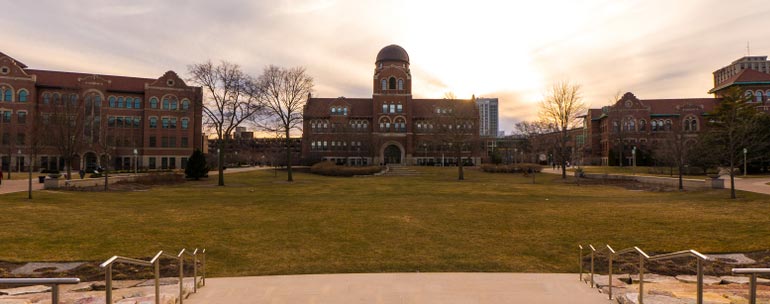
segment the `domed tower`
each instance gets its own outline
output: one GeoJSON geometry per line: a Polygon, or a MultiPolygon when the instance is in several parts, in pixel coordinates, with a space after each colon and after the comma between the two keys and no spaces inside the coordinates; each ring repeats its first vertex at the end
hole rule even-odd
{"type": "Polygon", "coordinates": [[[411,75],[409,67],[409,55],[402,47],[392,44],[381,49],[377,55],[375,65],[373,93],[376,95],[381,94],[393,95],[398,94],[411,94],[411,75]]]}

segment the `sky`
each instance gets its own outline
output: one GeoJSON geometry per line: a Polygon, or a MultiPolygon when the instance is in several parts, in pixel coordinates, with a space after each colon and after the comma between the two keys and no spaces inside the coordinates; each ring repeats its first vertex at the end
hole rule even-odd
{"type": "Polygon", "coordinates": [[[54,0],[26,1],[2,0],[5,13],[0,20],[0,51],[34,68],[156,78],[173,69],[185,79],[188,64],[224,60],[239,64],[247,73],[258,76],[267,65],[304,66],[315,81],[314,97],[371,97],[374,62],[377,52],[386,45],[399,44],[410,54],[414,98],[441,98],[450,91],[460,98],[497,97],[500,101],[500,129],[510,132],[517,121],[537,119],[538,103],[549,86],[560,80],[580,84],[584,101],[592,108],[610,104],[617,93],[631,92],[641,99],[704,97],[713,85],[712,72],[744,55],[770,55],[770,7],[766,0],[550,0],[510,1],[290,0],[254,1],[219,0],[215,1],[175,0],[54,0]]]}

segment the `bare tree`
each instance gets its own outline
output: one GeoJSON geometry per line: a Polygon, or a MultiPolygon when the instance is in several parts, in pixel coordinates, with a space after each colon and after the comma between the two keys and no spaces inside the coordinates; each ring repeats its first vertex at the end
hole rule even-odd
{"type": "Polygon", "coordinates": [[[205,115],[205,124],[216,132],[219,152],[218,159],[218,186],[224,186],[224,161],[226,141],[231,139],[233,131],[240,125],[263,109],[259,102],[259,91],[251,77],[244,73],[237,64],[223,61],[216,65],[209,61],[207,62],[188,66],[188,72],[190,76],[190,81],[202,87],[205,95],[203,103],[203,111],[205,115]]]}
{"type": "Polygon", "coordinates": [[[524,138],[525,146],[521,148],[530,155],[530,161],[533,163],[538,163],[537,154],[549,149],[553,145],[545,135],[551,131],[549,126],[544,121],[523,121],[515,124],[516,132],[524,138]]]}
{"type": "Polygon", "coordinates": [[[685,165],[687,165],[691,148],[690,141],[687,140],[687,133],[684,132],[682,126],[678,127],[672,127],[671,131],[667,132],[656,152],[659,158],[666,161],[674,166],[678,168],[678,188],[681,192],[683,189],[683,173],[685,165]]]}
{"type": "Polygon", "coordinates": [[[553,83],[551,88],[547,91],[540,105],[540,117],[542,121],[556,129],[559,134],[559,137],[556,142],[556,152],[554,156],[558,156],[562,172],[562,178],[566,180],[566,164],[570,151],[567,146],[569,139],[568,131],[573,128],[578,126],[580,121],[579,117],[586,111],[586,106],[581,97],[580,90],[580,85],[565,81],[553,83]]]}
{"type": "Polygon", "coordinates": [[[259,100],[266,110],[265,117],[255,122],[259,126],[267,131],[282,133],[285,141],[287,174],[287,181],[293,181],[292,170],[292,142],[290,137],[292,130],[301,130],[302,122],[302,111],[313,89],[313,78],[307,75],[304,67],[285,68],[269,65],[264,71],[257,82],[260,89],[259,100]]]}
{"type": "Polygon", "coordinates": [[[463,154],[472,155],[471,151],[475,148],[478,140],[478,126],[473,123],[477,118],[478,113],[475,110],[475,104],[473,100],[448,100],[437,105],[436,112],[432,122],[434,125],[432,137],[434,143],[442,149],[450,152],[455,158],[458,168],[458,180],[464,180],[464,165],[465,161],[463,154]]]}
{"type": "Polygon", "coordinates": [[[46,137],[48,145],[53,146],[57,149],[60,156],[64,159],[66,171],[66,179],[71,179],[72,163],[81,151],[84,144],[84,131],[86,123],[85,112],[82,105],[84,99],[78,97],[76,91],[72,90],[63,92],[59,98],[57,94],[52,98],[52,102],[49,108],[50,112],[44,120],[45,129],[49,132],[46,137]]]}

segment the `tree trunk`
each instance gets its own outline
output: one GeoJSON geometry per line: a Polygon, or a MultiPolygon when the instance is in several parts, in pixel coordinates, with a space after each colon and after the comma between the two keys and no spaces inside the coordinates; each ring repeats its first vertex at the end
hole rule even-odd
{"type": "Polygon", "coordinates": [[[683,167],[684,166],[680,165],[678,170],[679,170],[678,178],[679,186],[679,191],[683,191],[683,167]]]}
{"type": "Polygon", "coordinates": [[[458,164],[458,180],[464,180],[464,174],[463,167],[462,156],[458,156],[457,158],[458,164]]]}
{"type": "Polygon", "coordinates": [[[224,136],[220,136],[219,145],[218,151],[219,151],[217,158],[218,160],[218,186],[223,186],[225,185],[223,171],[224,173],[224,154],[225,156],[224,143],[225,139],[224,136]]]}
{"type": "Polygon", "coordinates": [[[289,182],[293,182],[292,168],[291,145],[291,140],[289,136],[290,135],[290,131],[287,127],[285,133],[286,149],[287,171],[287,181],[289,182]]]}
{"type": "MultiPolygon", "coordinates": [[[[68,157],[65,159],[66,175],[66,180],[70,180],[71,178],[71,165],[72,157],[68,157]]],[[[10,174],[10,171],[9,169],[9,171],[10,174]]],[[[10,166],[9,167],[10,170],[10,166]]]]}
{"type": "Polygon", "coordinates": [[[730,164],[730,172],[729,172],[731,188],[731,199],[735,199],[736,197],[735,189],[734,174],[734,162],[733,157],[731,157],[730,164]]]}
{"type": "Polygon", "coordinates": [[[562,154],[561,166],[562,170],[562,179],[566,179],[566,161],[562,154]]]}
{"type": "Polygon", "coordinates": [[[36,155],[33,155],[30,160],[30,164],[28,170],[29,175],[28,190],[28,199],[32,200],[32,168],[34,164],[34,161],[36,157],[36,155]]]}

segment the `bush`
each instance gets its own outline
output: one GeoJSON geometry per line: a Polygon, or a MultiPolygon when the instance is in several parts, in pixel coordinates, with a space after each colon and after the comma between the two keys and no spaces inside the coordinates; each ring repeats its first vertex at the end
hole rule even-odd
{"type": "Polygon", "coordinates": [[[185,174],[187,178],[191,178],[197,180],[208,175],[209,169],[206,163],[206,159],[202,152],[197,148],[190,157],[188,161],[187,165],[185,169],[185,174]]]}
{"type": "Polygon", "coordinates": [[[481,168],[484,172],[493,173],[526,173],[533,172],[538,173],[542,171],[542,166],[538,164],[526,163],[520,163],[522,164],[508,165],[481,164],[481,168]]]}
{"type": "Polygon", "coordinates": [[[356,175],[372,175],[381,171],[382,171],[382,167],[378,166],[365,166],[361,167],[339,166],[333,163],[334,162],[324,161],[325,162],[320,162],[313,165],[310,170],[312,173],[321,175],[330,176],[341,176],[348,177],[356,175]]]}

